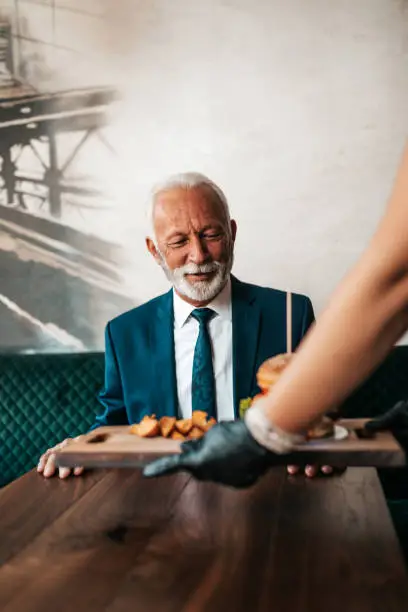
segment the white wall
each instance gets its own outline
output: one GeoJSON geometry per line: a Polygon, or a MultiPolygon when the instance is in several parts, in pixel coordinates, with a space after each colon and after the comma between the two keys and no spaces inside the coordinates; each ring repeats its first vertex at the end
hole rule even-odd
{"type": "MultiPolygon", "coordinates": [[[[71,86],[88,82],[116,82],[125,96],[110,131],[123,164],[112,172],[109,185],[116,197],[116,239],[128,244],[129,259],[125,272],[137,301],[143,301],[168,287],[159,269],[148,259],[143,242],[144,201],[149,184],[172,172],[193,169],[206,173],[224,188],[239,226],[235,273],[244,280],[308,293],[319,311],[346,269],[355,261],[373,231],[384,208],[408,130],[408,2],[401,0],[171,0],[57,0],[53,42],[61,47],[59,59],[53,55],[53,69],[45,85],[71,86]]],[[[44,15],[28,23],[32,30],[44,28],[44,15]]],[[[51,11],[51,2],[42,2],[35,10],[51,11]]],[[[19,0],[20,14],[32,3],[19,0]]],[[[106,180],[106,171],[101,167],[101,179],[106,180]]]]}
{"type": "MultiPolygon", "coordinates": [[[[128,136],[122,143],[136,196],[127,216],[141,219],[140,202],[145,186],[166,173],[193,168],[206,172],[225,189],[239,225],[235,272],[243,279],[308,293],[319,310],[346,269],[352,264],[369,238],[383,210],[408,130],[408,3],[393,0],[307,0],[211,0],[203,2],[157,0],[137,3],[133,23],[127,12],[132,2],[119,3],[124,9],[116,14],[121,47],[126,49],[122,87],[129,103],[124,120],[128,136]]],[[[142,269],[149,270],[148,280],[138,285],[139,296],[147,298],[166,286],[160,274],[144,259],[141,231],[137,231],[134,252],[142,269]]]]}

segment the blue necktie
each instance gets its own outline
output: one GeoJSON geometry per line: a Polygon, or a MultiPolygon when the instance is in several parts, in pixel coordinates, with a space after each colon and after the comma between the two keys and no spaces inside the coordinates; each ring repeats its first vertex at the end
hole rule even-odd
{"type": "Polygon", "coordinates": [[[199,332],[195,348],[194,355],[192,375],[192,410],[201,410],[206,411],[209,417],[216,417],[216,401],[215,384],[212,357],[212,348],[208,328],[208,324],[212,317],[216,314],[213,310],[206,308],[192,310],[191,316],[197,320],[199,324],[199,332]]]}

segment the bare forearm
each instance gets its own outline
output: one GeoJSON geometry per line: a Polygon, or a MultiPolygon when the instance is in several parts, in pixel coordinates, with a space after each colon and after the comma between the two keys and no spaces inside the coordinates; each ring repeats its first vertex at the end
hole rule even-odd
{"type": "Polygon", "coordinates": [[[338,405],[384,358],[408,326],[408,157],[406,153],[387,212],[373,240],[361,259],[342,283],[332,297],[330,303],[317,324],[298,351],[298,355],[269,396],[266,408],[268,415],[273,423],[285,431],[294,432],[301,430],[321,414],[338,405]]]}
{"type": "Polygon", "coordinates": [[[383,359],[408,326],[408,315],[406,310],[399,310],[392,315],[386,314],[388,306],[379,300],[376,304],[365,302],[357,294],[354,299],[349,300],[343,311],[340,302],[324,316],[301,348],[295,362],[271,393],[268,413],[272,421],[282,429],[291,432],[298,431],[313,421],[316,417],[339,404],[383,359]]]}

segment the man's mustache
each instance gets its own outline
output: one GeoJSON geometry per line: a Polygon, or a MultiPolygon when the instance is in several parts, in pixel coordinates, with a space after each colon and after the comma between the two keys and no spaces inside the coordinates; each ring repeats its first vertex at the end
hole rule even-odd
{"type": "Polygon", "coordinates": [[[187,264],[176,269],[173,271],[179,276],[183,276],[191,274],[206,274],[214,272],[218,272],[223,266],[218,262],[210,262],[205,264],[187,264]]]}

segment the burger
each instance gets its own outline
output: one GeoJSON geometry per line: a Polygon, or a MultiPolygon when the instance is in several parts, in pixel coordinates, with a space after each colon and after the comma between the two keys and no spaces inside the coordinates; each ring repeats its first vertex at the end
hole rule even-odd
{"type": "MultiPolygon", "coordinates": [[[[259,395],[254,398],[249,398],[241,403],[241,408],[243,413],[251,405],[252,401],[258,397],[268,393],[278,380],[286,368],[295,358],[295,354],[283,353],[268,359],[262,363],[257,372],[256,377],[258,385],[261,391],[259,395]]],[[[332,437],[334,436],[334,420],[330,417],[326,415],[317,420],[306,432],[306,438],[310,440],[332,437]]]]}
{"type": "Polygon", "coordinates": [[[262,393],[268,393],[271,388],[279,379],[282,373],[293,359],[293,354],[286,353],[284,354],[279,354],[263,362],[259,368],[256,376],[258,385],[262,393]]]}

